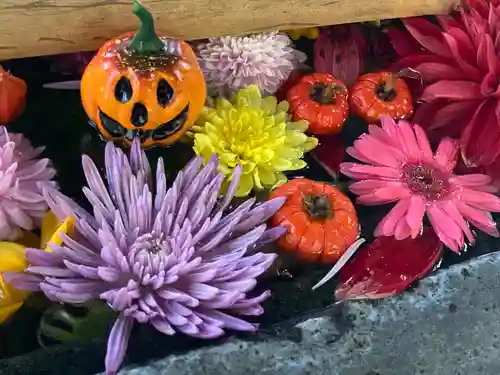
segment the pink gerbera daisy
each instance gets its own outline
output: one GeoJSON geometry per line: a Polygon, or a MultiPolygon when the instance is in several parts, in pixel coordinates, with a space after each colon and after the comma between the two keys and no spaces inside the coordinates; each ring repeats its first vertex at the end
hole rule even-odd
{"type": "Polygon", "coordinates": [[[357,203],[368,205],[374,205],[398,202],[376,228],[375,236],[394,236],[398,239],[417,236],[421,233],[423,217],[426,213],[432,226],[442,242],[456,253],[464,246],[464,234],[471,243],[475,239],[468,223],[481,230],[495,237],[499,237],[499,232],[489,212],[500,212],[500,198],[492,194],[497,190],[492,186],[490,177],[482,174],[457,175],[453,173],[458,159],[459,142],[449,138],[442,139],[435,154],[431,148],[427,137],[421,127],[404,121],[396,123],[391,118],[382,118],[381,126],[369,125],[369,134],[362,134],[347,151],[353,157],[367,164],[349,163],[342,163],[341,168],[342,173],[359,181],[352,184],[349,189],[358,196],[357,203]]]}

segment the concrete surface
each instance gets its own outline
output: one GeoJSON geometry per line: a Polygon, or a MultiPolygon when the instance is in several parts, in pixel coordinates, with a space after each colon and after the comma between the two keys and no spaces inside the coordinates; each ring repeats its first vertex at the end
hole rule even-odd
{"type": "Polygon", "coordinates": [[[295,326],[283,327],[274,334],[264,332],[251,341],[233,340],[219,346],[197,350],[181,355],[175,355],[149,363],[146,367],[124,368],[119,375],[255,375],[419,375],[500,375],[500,253],[487,255],[442,271],[422,281],[418,288],[401,296],[375,302],[349,302],[331,311],[325,316],[307,320],[295,326]]]}

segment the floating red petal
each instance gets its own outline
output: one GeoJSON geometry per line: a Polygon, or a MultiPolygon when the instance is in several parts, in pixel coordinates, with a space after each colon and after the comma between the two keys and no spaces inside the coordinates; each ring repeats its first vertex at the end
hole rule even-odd
{"type": "Polygon", "coordinates": [[[337,301],[361,299],[378,299],[394,295],[402,292],[414,282],[429,273],[441,257],[442,244],[431,228],[426,228],[421,236],[414,239],[397,240],[393,237],[380,237],[370,244],[359,250],[353,260],[340,270],[339,277],[339,284],[335,291],[335,297],[337,301]]]}

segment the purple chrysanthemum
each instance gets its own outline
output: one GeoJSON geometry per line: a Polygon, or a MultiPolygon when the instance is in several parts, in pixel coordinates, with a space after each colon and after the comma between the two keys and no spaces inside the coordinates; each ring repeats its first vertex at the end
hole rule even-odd
{"type": "Polygon", "coordinates": [[[55,175],[55,170],[51,167],[48,159],[38,159],[39,155],[43,152],[44,148],[33,148],[29,140],[21,134],[7,132],[5,126],[0,126],[0,240],[6,240],[13,241],[20,237],[22,229],[30,231],[39,226],[44,215],[47,210],[47,205],[41,191],[41,185],[56,185],[51,180],[55,175]]]}
{"type": "Polygon", "coordinates": [[[306,59],[306,54],[293,48],[293,43],[287,34],[269,33],[240,36],[227,36],[212,38],[207,42],[196,45],[196,50],[201,68],[205,76],[209,96],[229,96],[241,89],[253,84],[257,85],[262,92],[267,95],[274,95],[278,89],[287,79],[293,70],[299,67],[306,59]]]}
{"type": "Polygon", "coordinates": [[[224,329],[254,331],[257,327],[233,315],[258,315],[264,312],[260,304],[270,295],[269,291],[253,297],[247,295],[256,285],[256,278],[270,267],[277,255],[252,251],[261,245],[282,235],[285,229],[279,227],[267,229],[265,222],[285,202],[278,198],[256,206],[253,198],[234,209],[229,209],[242,169],[236,168],[230,185],[223,197],[219,195],[224,174],[217,172],[218,160],[216,155],[202,168],[202,158],[195,158],[179,173],[171,188],[167,189],[163,160],[159,159],[154,179],[145,153],[135,141],[128,157],[111,143],[107,143],[105,157],[107,188],[96,167],[89,157],[83,156],[83,167],[88,185],[83,191],[93,207],[93,216],[57,191],[48,188],[44,192],[49,205],[60,221],[72,215],[76,218],[74,232],[71,238],[62,234],[63,246],[50,245],[54,251],[48,252],[38,249],[27,249],[27,255],[30,265],[24,274],[5,274],[6,279],[20,289],[41,290],[52,300],[69,303],[79,303],[96,299],[103,299],[120,314],[109,336],[106,364],[107,375],[116,373],[124,357],[133,321],[148,323],[167,335],[173,335],[177,331],[199,338],[214,338],[224,334],[224,329]]]}

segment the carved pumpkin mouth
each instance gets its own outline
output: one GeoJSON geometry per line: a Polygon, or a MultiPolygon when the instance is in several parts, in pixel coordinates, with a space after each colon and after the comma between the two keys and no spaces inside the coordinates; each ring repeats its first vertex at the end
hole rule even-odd
{"type": "Polygon", "coordinates": [[[103,128],[114,138],[124,138],[128,141],[132,142],[134,138],[139,138],[140,142],[143,143],[150,138],[154,141],[160,141],[166,139],[171,135],[182,129],[187,120],[189,111],[189,104],[187,104],[183,110],[175,117],[171,120],[162,124],[153,130],[128,129],[124,127],[118,122],[105,113],[99,108],[99,117],[103,128]]]}

